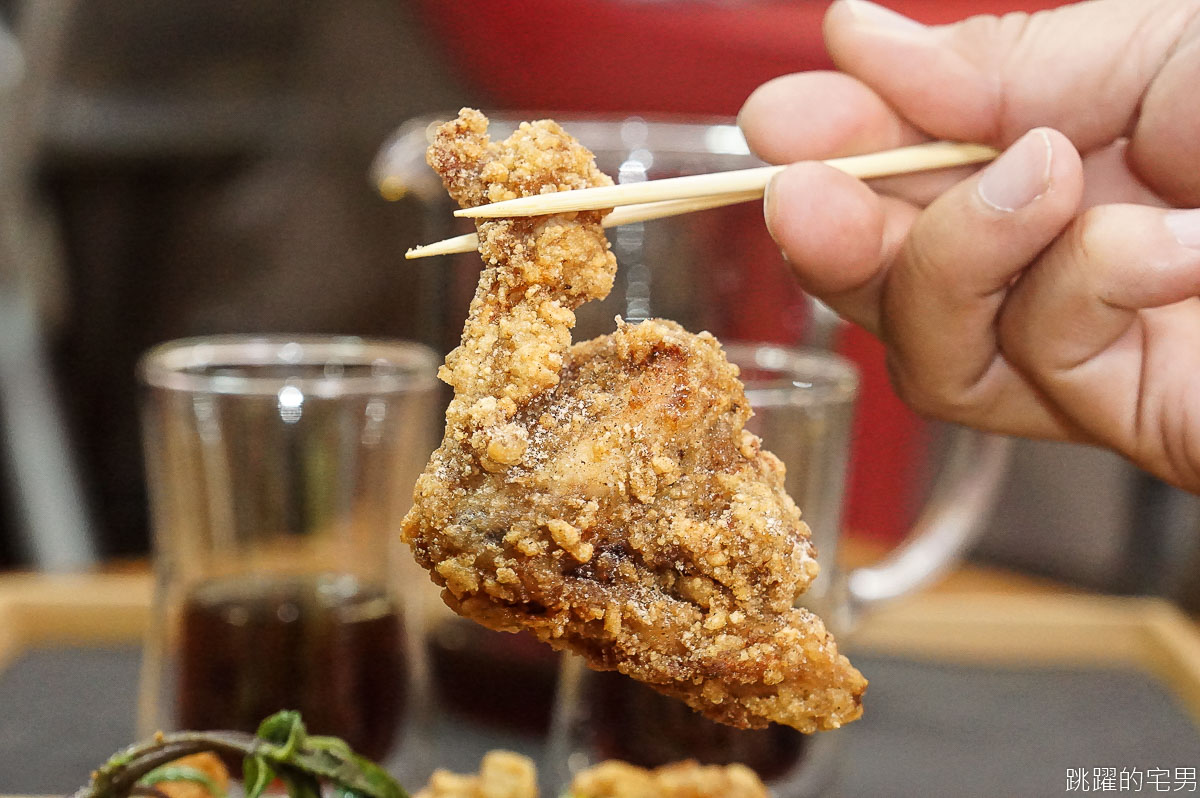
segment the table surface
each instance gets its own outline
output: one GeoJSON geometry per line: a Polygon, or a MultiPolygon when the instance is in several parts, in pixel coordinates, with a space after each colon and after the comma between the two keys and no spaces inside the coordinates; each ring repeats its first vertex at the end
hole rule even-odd
{"type": "MultiPolygon", "coordinates": [[[[990,665],[936,661],[867,652],[854,654],[855,662],[872,681],[865,718],[836,733],[845,751],[835,796],[1019,796],[1060,795],[1065,791],[1068,769],[1127,768],[1145,773],[1200,767],[1200,730],[1177,696],[1145,672],[1134,668],[990,665]]],[[[133,738],[139,650],[128,643],[110,642],[99,645],[38,647],[20,653],[0,675],[0,793],[63,794],[79,786],[90,769],[133,738]]],[[[945,578],[928,593],[961,602],[1005,596],[1068,596],[1082,593],[1053,582],[970,565],[945,578]]],[[[473,770],[483,750],[503,746],[542,756],[542,740],[473,725],[461,718],[445,717],[438,735],[437,761],[452,769],[473,770]]],[[[877,551],[859,544],[847,553],[856,563],[871,559],[877,551]]]]}
{"type": "MultiPolygon", "coordinates": [[[[1142,770],[1200,767],[1200,732],[1170,693],[1141,673],[1117,670],[986,668],[916,662],[867,655],[855,661],[872,679],[869,710],[861,720],[840,731],[845,755],[835,796],[1029,796],[1062,794],[1068,768],[1136,767],[1142,770]]],[[[43,650],[23,654],[0,679],[0,793],[66,794],[83,783],[89,770],[132,739],[139,650],[128,647],[43,650]]],[[[474,725],[468,719],[448,719],[439,731],[438,762],[459,771],[474,770],[483,751],[497,747],[514,748],[541,760],[543,753],[540,739],[474,725]]]]}

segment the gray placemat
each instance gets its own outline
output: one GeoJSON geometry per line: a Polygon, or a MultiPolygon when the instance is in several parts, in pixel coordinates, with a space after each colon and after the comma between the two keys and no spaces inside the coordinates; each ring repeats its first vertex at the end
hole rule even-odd
{"type": "Polygon", "coordinates": [[[0,793],[31,794],[65,794],[82,785],[91,771],[117,749],[133,742],[140,648],[75,648],[28,651],[0,674],[0,793]]]}
{"type": "MultiPolygon", "coordinates": [[[[1174,776],[1176,768],[1200,768],[1200,733],[1174,697],[1153,680],[1137,672],[1108,670],[997,669],[931,664],[859,655],[855,663],[872,679],[864,718],[841,731],[846,752],[837,793],[858,798],[921,796],[1057,796],[1066,794],[1068,768],[1166,769],[1174,776]]],[[[90,769],[133,738],[139,649],[56,649],[26,653],[0,675],[0,793],[63,794],[81,785],[90,769]]],[[[490,730],[467,730],[448,721],[436,748],[439,761],[452,768],[469,769],[481,750],[505,744],[537,756],[541,748],[533,737],[509,738],[490,730]]],[[[1142,795],[1155,792],[1143,782],[1142,795]]]]}
{"type": "MultiPolygon", "coordinates": [[[[1174,696],[1148,676],[1134,671],[976,668],[856,656],[855,662],[871,681],[863,718],[845,729],[848,749],[840,781],[845,796],[934,797],[1062,796],[1066,793],[1068,769],[1120,768],[1170,770],[1173,781],[1176,767],[1200,768],[1200,732],[1174,696]]],[[[1143,793],[1154,793],[1143,778],[1143,793]]]]}

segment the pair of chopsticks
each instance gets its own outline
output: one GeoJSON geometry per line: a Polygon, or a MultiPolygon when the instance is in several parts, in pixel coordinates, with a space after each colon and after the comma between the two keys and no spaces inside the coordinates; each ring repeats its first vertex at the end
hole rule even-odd
{"type": "MultiPolygon", "coordinates": [[[[488,218],[530,216],[610,208],[615,208],[601,223],[606,228],[672,216],[759,199],[772,177],[788,167],[781,165],[592,188],[529,196],[458,210],[454,216],[472,218],[488,218]]],[[[869,154],[830,159],[822,162],[862,180],[985,162],[994,159],[999,153],[994,148],[977,144],[938,141],[869,154]]],[[[410,249],[405,255],[409,259],[472,251],[478,248],[480,242],[474,233],[410,249]]]]}

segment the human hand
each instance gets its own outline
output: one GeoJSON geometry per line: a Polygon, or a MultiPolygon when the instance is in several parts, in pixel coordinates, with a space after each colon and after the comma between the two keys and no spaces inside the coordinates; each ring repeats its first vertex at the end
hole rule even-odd
{"type": "Polygon", "coordinates": [[[799,163],[782,172],[767,190],[766,223],[806,289],[883,340],[894,385],[903,399],[922,413],[992,431],[1106,445],[1169,482],[1200,493],[1200,209],[1200,181],[1200,3],[1195,0],[1100,0],[1041,13],[972,18],[953,25],[926,27],[863,0],[838,0],[825,17],[825,38],[840,73],[814,72],[781,77],[763,85],[747,100],[739,119],[751,148],[769,162],[788,163],[885,149],[930,139],[974,141],[1008,149],[983,170],[962,169],[873,181],[870,187],[821,163],[799,163]]]}

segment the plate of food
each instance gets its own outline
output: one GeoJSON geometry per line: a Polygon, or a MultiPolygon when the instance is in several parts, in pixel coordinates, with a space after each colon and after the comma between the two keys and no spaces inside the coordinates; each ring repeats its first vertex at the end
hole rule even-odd
{"type": "MultiPolygon", "coordinates": [[[[313,798],[328,793],[344,798],[409,798],[410,793],[378,765],[356,753],[340,738],[309,734],[299,713],[284,710],[264,720],[255,734],[230,731],[186,731],[160,734],[119,751],[95,769],[87,782],[70,798],[226,798],[234,786],[247,798],[286,793],[291,798],[313,798]],[[240,778],[232,780],[230,762],[240,778]]],[[[577,775],[562,795],[566,798],[768,798],[768,791],[751,769],[738,765],[719,767],[688,761],[649,771],[613,760],[601,763],[577,775]]],[[[531,759],[509,751],[493,751],[484,756],[477,773],[461,774],[439,769],[412,798],[538,798],[537,771],[531,759]]]]}

